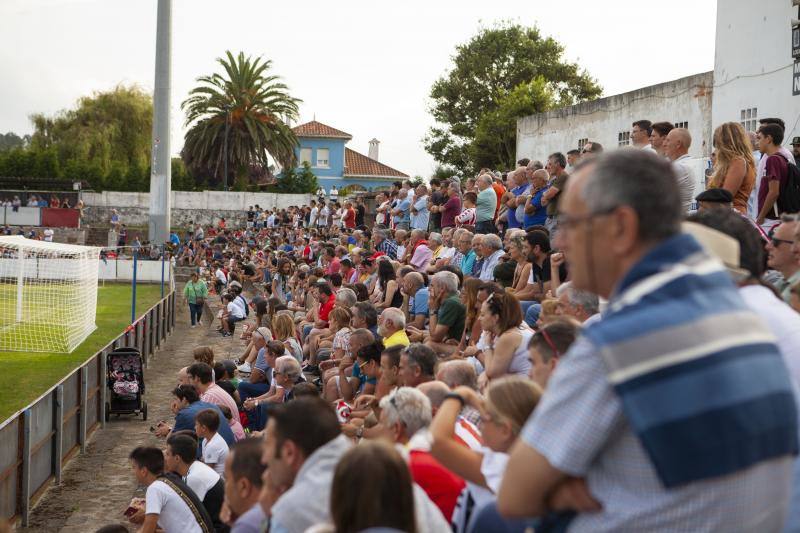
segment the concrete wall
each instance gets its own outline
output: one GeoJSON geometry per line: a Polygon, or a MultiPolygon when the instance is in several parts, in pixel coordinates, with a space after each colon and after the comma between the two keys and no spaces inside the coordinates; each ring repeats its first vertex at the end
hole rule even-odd
{"type": "Polygon", "coordinates": [[[791,0],[761,0],[757,2],[721,2],[717,10],[714,77],[714,95],[712,120],[715,127],[724,122],[731,121],[741,122],[741,110],[756,108],[756,118],[780,117],[786,122],[784,145],[789,145],[792,137],[800,135],[800,96],[792,96],[793,60],[791,56],[791,20],[797,17],[797,8],[792,6],[791,0]]]}
{"type": "MultiPolygon", "coordinates": [[[[289,194],[211,191],[194,192],[172,191],[172,227],[184,227],[191,221],[207,225],[214,224],[222,217],[234,225],[244,223],[247,207],[257,205],[267,209],[284,209],[290,206],[308,205],[313,196],[305,194],[289,194]]],[[[108,224],[112,209],[116,209],[120,214],[123,223],[130,225],[147,225],[149,221],[149,193],[119,192],[108,191],[101,193],[82,193],[85,206],[83,224],[108,224]]]]}
{"type": "Polygon", "coordinates": [[[707,72],[613,96],[522,118],[517,121],[517,159],[526,157],[544,162],[549,154],[558,151],[565,153],[572,148],[577,149],[580,138],[600,142],[606,150],[618,148],[619,133],[629,132],[635,119],[648,119],[652,121],[686,122],[693,139],[689,154],[695,159],[697,181],[696,190],[702,190],[702,170],[706,165],[711,149],[711,126],[713,72],[707,72]]]}

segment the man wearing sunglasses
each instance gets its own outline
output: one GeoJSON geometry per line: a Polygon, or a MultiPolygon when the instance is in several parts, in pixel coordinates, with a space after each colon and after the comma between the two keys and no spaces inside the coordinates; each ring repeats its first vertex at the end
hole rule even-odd
{"type": "Polygon", "coordinates": [[[789,303],[791,295],[790,287],[800,280],[800,267],[791,250],[794,239],[795,230],[798,224],[795,215],[783,215],[780,224],[773,229],[770,236],[770,241],[766,244],[767,260],[768,267],[782,274],[782,279],[777,280],[775,284],[785,302],[789,303]]]}

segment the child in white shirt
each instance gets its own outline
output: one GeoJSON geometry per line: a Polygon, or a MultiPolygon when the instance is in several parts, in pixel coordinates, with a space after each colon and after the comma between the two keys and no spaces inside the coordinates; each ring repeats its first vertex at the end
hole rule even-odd
{"type": "Polygon", "coordinates": [[[224,468],[225,462],[229,449],[227,443],[217,432],[221,421],[218,413],[212,409],[205,409],[197,414],[195,420],[195,431],[198,436],[203,439],[201,449],[203,462],[216,471],[219,475],[224,477],[224,468]]]}

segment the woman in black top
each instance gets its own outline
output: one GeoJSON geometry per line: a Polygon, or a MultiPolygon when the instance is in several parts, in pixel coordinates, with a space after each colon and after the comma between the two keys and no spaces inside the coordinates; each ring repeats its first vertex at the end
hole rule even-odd
{"type": "Polygon", "coordinates": [[[396,279],[396,274],[392,265],[391,261],[383,259],[378,262],[378,283],[383,299],[376,307],[383,309],[390,307],[401,308],[403,297],[396,279]]]}

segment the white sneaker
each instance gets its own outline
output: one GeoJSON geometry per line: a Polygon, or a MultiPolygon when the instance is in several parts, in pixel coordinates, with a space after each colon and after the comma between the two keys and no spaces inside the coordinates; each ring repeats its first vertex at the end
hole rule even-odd
{"type": "Polygon", "coordinates": [[[251,367],[249,363],[245,362],[245,363],[237,367],[237,371],[244,373],[251,373],[251,367]]]}

